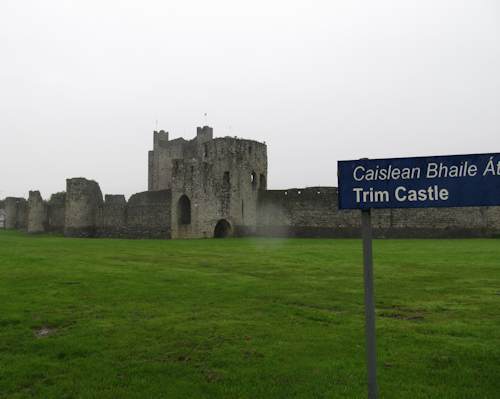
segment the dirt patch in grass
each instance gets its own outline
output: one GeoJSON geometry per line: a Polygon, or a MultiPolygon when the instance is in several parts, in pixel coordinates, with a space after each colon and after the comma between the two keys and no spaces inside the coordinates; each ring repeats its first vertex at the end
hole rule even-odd
{"type": "Polygon", "coordinates": [[[425,319],[424,315],[424,311],[421,309],[417,309],[407,308],[395,305],[390,308],[382,310],[378,315],[378,316],[386,318],[392,318],[401,320],[414,321],[422,321],[425,319]]]}
{"type": "Polygon", "coordinates": [[[203,375],[204,375],[206,381],[210,383],[214,383],[219,381],[222,380],[223,376],[220,372],[214,370],[210,370],[208,369],[203,371],[203,375]]]}
{"type": "Polygon", "coordinates": [[[38,338],[44,338],[53,335],[57,332],[57,329],[52,327],[46,326],[41,326],[43,327],[36,328],[34,331],[35,336],[38,338]]]}
{"type": "Polygon", "coordinates": [[[424,320],[424,316],[421,314],[410,314],[410,315],[397,312],[383,312],[379,313],[379,317],[392,318],[402,320],[416,321],[420,321],[424,320]]]}
{"type": "Polygon", "coordinates": [[[265,355],[253,349],[251,350],[247,350],[243,351],[244,358],[248,359],[251,358],[263,358],[264,356],[265,355]]]}

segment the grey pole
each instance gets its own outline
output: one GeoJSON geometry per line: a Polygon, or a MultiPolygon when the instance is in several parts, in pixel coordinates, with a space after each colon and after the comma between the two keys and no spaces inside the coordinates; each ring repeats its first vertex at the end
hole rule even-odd
{"type": "Polygon", "coordinates": [[[378,390],[376,376],[376,346],[375,323],[374,285],[373,268],[372,243],[371,209],[362,209],[362,222],[363,255],[364,261],[364,289],[365,311],[366,356],[367,360],[368,394],[368,399],[377,399],[378,395],[378,390]]]}

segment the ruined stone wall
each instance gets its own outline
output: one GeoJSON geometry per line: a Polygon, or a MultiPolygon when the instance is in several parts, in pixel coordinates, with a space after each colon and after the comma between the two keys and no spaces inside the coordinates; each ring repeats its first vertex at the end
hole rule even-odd
{"type": "MultiPolygon", "coordinates": [[[[106,195],[104,202],[98,183],[82,178],[67,179],[67,193],[54,194],[46,204],[38,192],[32,191],[28,202],[22,198],[7,197],[0,208],[5,207],[7,228],[26,229],[30,232],[52,231],[63,232],[66,236],[87,237],[173,238],[189,238],[214,237],[218,224],[226,225],[233,235],[249,235],[295,237],[360,237],[360,211],[338,211],[338,195],[336,187],[317,187],[283,190],[267,190],[267,148],[264,143],[232,137],[214,138],[212,127],[198,127],[196,137],[189,141],[182,138],[170,140],[168,132],[161,131],[153,133],[153,150],[148,153],[148,191],[135,194],[127,201],[123,195],[106,195]]],[[[389,209],[372,211],[372,222],[377,237],[481,237],[500,236],[500,207],[481,208],[389,209]]]]}
{"type": "Polygon", "coordinates": [[[5,229],[13,229],[26,230],[27,226],[27,203],[26,199],[17,197],[7,197],[5,200],[5,210],[6,214],[5,219],[5,229]]]}
{"type": "MultiPolygon", "coordinates": [[[[333,187],[314,187],[313,188],[282,190],[274,190],[262,192],[259,199],[259,217],[257,233],[264,236],[319,237],[360,237],[360,212],[353,210],[338,210],[338,200],[337,189],[333,187]]],[[[376,237],[420,237],[424,238],[437,237],[485,237],[500,236],[500,207],[491,207],[477,208],[440,208],[418,209],[381,209],[372,211],[372,222],[376,237]]]]}
{"type": "Polygon", "coordinates": [[[47,231],[64,232],[64,236],[79,237],[116,237],[145,238],[171,238],[170,224],[171,218],[171,190],[150,191],[134,194],[127,203],[124,195],[106,195],[103,202],[101,190],[97,182],[83,178],[67,179],[67,192],[53,194],[48,202],[43,201],[39,191],[30,191],[29,202],[22,198],[9,197],[5,200],[6,216],[9,228],[26,229],[30,233],[35,233],[47,231]]]}
{"type": "Polygon", "coordinates": [[[0,200],[0,229],[4,229],[5,227],[5,202],[4,200],[0,200]]]}
{"type": "Polygon", "coordinates": [[[97,223],[97,235],[101,237],[127,237],[127,202],[124,195],[105,195],[105,200],[99,211],[99,215],[97,223]]]}
{"type": "Polygon", "coordinates": [[[29,194],[27,212],[27,233],[41,233],[47,231],[48,220],[47,203],[43,200],[39,191],[30,191],[29,194]]]}
{"type": "Polygon", "coordinates": [[[8,229],[15,229],[16,227],[17,211],[18,202],[21,198],[11,197],[7,197],[4,201],[4,208],[6,213],[5,220],[5,228],[8,229]]]}
{"type": "Polygon", "coordinates": [[[379,228],[378,235],[382,237],[417,237],[428,238],[433,237],[437,238],[470,237],[500,237],[500,207],[468,207],[466,208],[438,208],[416,209],[392,209],[389,216],[379,228]]]}
{"type": "Polygon", "coordinates": [[[126,236],[132,238],[171,238],[171,232],[170,218],[171,214],[171,190],[160,190],[158,191],[148,191],[135,194],[131,196],[127,204],[126,231],[126,236]]]}
{"type": "Polygon", "coordinates": [[[59,233],[64,233],[65,216],[65,212],[66,192],[60,192],[58,193],[52,194],[48,203],[48,218],[47,231],[59,233]]]}
{"type": "Polygon", "coordinates": [[[21,198],[18,203],[17,209],[16,222],[16,228],[20,230],[26,230],[27,228],[28,212],[28,204],[26,199],[22,198],[21,198]]]}
{"type": "Polygon", "coordinates": [[[97,230],[97,217],[100,209],[103,203],[102,194],[99,185],[94,181],[83,178],[66,179],[67,185],[65,207],[65,214],[64,235],[76,237],[92,237],[96,236],[97,230]]]}
{"type": "Polygon", "coordinates": [[[265,236],[298,237],[347,237],[359,235],[360,218],[358,213],[354,211],[339,212],[337,208],[337,189],[332,187],[313,187],[304,189],[270,190],[259,193],[259,209],[257,234],[265,236]]]}
{"type": "Polygon", "coordinates": [[[99,209],[96,230],[96,235],[100,237],[121,238],[161,238],[166,239],[171,237],[170,226],[171,198],[171,190],[160,190],[158,191],[149,191],[133,194],[127,203],[124,195],[105,195],[105,201],[99,209]]]}
{"type": "Polygon", "coordinates": [[[98,182],[81,178],[67,179],[67,192],[54,194],[48,204],[48,229],[54,230],[64,228],[64,236],[81,237],[154,238],[170,238],[171,190],[150,191],[134,194],[127,203],[124,195],[106,195],[104,202],[98,182]]]}

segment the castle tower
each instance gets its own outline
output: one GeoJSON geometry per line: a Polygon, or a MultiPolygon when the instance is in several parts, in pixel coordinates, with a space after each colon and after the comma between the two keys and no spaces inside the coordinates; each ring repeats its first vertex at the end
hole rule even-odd
{"type": "Polygon", "coordinates": [[[181,138],[168,141],[168,133],[160,137],[159,132],[154,132],[154,148],[149,153],[149,190],[171,189],[172,195],[171,219],[172,238],[188,238],[248,234],[255,232],[257,220],[257,204],[259,191],[267,189],[267,148],[265,144],[254,141],[229,137],[213,138],[213,129],[207,126],[197,128],[197,136],[192,140],[188,141],[181,138]]]}

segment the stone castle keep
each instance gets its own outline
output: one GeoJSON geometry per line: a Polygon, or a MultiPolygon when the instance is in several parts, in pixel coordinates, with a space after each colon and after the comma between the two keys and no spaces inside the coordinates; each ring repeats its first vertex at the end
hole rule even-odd
{"type": "MultiPolygon", "coordinates": [[[[168,132],[160,131],[153,132],[153,150],[148,153],[148,191],[133,194],[127,201],[124,195],[103,195],[97,182],[83,178],[66,179],[66,192],[53,194],[47,202],[42,198],[39,191],[30,191],[28,199],[9,197],[0,202],[0,207],[5,213],[5,228],[25,230],[29,233],[58,232],[70,237],[177,238],[201,238],[235,236],[320,237],[359,237],[360,219],[359,211],[339,211],[336,187],[316,187],[282,190],[267,190],[267,148],[264,143],[232,137],[214,138],[212,127],[197,128],[197,137],[188,141],[182,138],[170,140],[168,132]]],[[[500,207],[478,208],[386,209],[373,211],[373,226],[378,237],[489,237],[500,236],[500,207]]]]}

